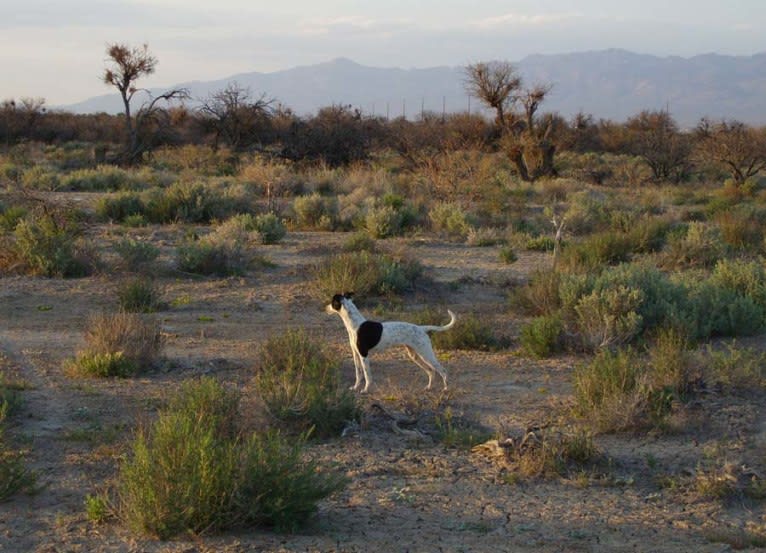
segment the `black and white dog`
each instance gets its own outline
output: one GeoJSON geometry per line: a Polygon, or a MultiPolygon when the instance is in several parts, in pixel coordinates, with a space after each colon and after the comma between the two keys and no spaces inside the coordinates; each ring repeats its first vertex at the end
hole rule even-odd
{"type": "Polygon", "coordinates": [[[365,384],[362,393],[367,392],[372,381],[368,356],[371,350],[382,350],[395,345],[402,345],[410,359],[428,374],[427,390],[431,388],[434,373],[441,375],[445,391],[447,387],[447,373],[435,356],[428,332],[433,331],[444,331],[449,329],[456,323],[456,317],[452,311],[448,310],[451,319],[449,323],[443,326],[418,325],[405,322],[378,322],[366,320],[353,303],[351,293],[333,295],[332,302],[325,307],[326,313],[336,313],[341,317],[348,333],[355,367],[356,380],[352,390],[358,390],[361,384],[361,373],[364,373],[365,384]]]}

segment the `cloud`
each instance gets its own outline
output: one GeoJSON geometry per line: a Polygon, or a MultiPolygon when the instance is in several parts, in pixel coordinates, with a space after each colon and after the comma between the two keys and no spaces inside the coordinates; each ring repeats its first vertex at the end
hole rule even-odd
{"type": "Polygon", "coordinates": [[[476,28],[488,29],[509,26],[541,26],[571,21],[583,18],[583,15],[578,13],[555,13],[535,14],[531,15],[511,12],[470,22],[469,26],[476,28]]]}

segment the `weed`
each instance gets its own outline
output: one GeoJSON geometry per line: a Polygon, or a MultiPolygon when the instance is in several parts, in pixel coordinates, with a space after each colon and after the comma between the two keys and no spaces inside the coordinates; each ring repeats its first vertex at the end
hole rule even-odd
{"type": "Polygon", "coordinates": [[[530,323],[523,326],[521,330],[520,339],[521,347],[527,354],[537,358],[546,358],[561,350],[563,343],[563,334],[564,328],[560,316],[556,315],[545,315],[533,319],[530,323]]]}
{"type": "Polygon", "coordinates": [[[125,280],[120,284],[117,292],[119,308],[123,311],[141,313],[149,313],[157,311],[161,306],[158,290],[155,283],[152,279],[144,277],[137,277],[125,280]]]}

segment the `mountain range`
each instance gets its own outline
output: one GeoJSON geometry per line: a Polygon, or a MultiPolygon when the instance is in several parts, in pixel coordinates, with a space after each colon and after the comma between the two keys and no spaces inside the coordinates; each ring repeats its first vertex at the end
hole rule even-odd
{"type": "MultiPolygon", "coordinates": [[[[541,110],[558,112],[567,118],[581,111],[600,118],[622,121],[642,110],[668,110],[682,126],[693,126],[702,117],[735,119],[752,124],[766,124],[766,52],[748,56],[730,56],[710,53],[687,58],[674,56],[660,57],[613,49],[607,50],[551,55],[530,55],[514,64],[526,85],[548,83],[553,87],[541,110]]],[[[477,100],[466,93],[462,66],[412,69],[368,67],[342,57],[328,62],[267,73],[254,72],[237,74],[220,80],[179,83],[168,88],[186,87],[191,92],[193,106],[231,82],[249,88],[254,98],[264,94],[300,114],[314,113],[320,107],[335,104],[348,104],[361,109],[364,113],[392,117],[416,117],[424,110],[440,113],[482,109],[477,100]]],[[[115,92],[59,108],[76,113],[120,112],[123,105],[115,92]]],[[[157,94],[167,89],[151,89],[150,94],[157,94]]],[[[135,103],[143,101],[136,95],[135,103]]]]}

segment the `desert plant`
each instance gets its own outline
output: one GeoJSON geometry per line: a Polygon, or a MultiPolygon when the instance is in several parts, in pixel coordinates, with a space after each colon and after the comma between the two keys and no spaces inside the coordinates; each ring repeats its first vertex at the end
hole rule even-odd
{"type": "Polygon", "coordinates": [[[562,275],[558,272],[547,270],[537,270],[531,274],[528,282],[511,293],[510,300],[512,305],[518,307],[527,314],[536,315],[546,315],[556,313],[561,308],[560,288],[562,275]]]}
{"type": "Polygon", "coordinates": [[[499,254],[499,258],[503,263],[507,264],[511,264],[517,261],[518,257],[512,248],[508,246],[504,246],[500,248],[499,254]]]}
{"type": "Polygon", "coordinates": [[[487,429],[475,422],[462,416],[456,416],[450,407],[447,407],[442,414],[435,416],[436,437],[445,447],[458,449],[469,450],[476,445],[487,441],[491,436],[491,432],[487,429]]]}
{"type": "Polygon", "coordinates": [[[140,196],[137,192],[120,192],[99,198],[96,204],[96,213],[103,219],[115,221],[124,221],[128,218],[144,214],[145,208],[140,196]]]}
{"type": "Polygon", "coordinates": [[[429,213],[432,229],[437,232],[442,233],[454,238],[461,239],[465,239],[473,225],[468,214],[458,205],[454,203],[443,202],[437,204],[432,207],[429,213]]]}
{"type": "Polygon", "coordinates": [[[95,263],[93,258],[77,240],[78,230],[76,226],[66,221],[62,222],[52,215],[45,215],[36,219],[29,218],[19,221],[14,231],[15,242],[14,247],[15,255],[26,265],[31,273],[51,277],[77,277],[84,276],[93,270],[95,263]]]}
{"type": "Polygon", "coordinates": [[[358,232],[354,233],[346,239],[343,245],[343,250],[347,252],[357,252],[366,251],[372,253],[376,252],[377,247],[375,239],[365,232],[358,232]]]}
{"type": "Polygon", "coordinates": [[[669,234],[667,245],[663,252],[664,262],[666,266],[678,268],[699,267],[706,267],[713,266],[726,252],[726,246],[722,238],[720,229],[698,222],[691,222],[683,233],[683,229],[669,234]]]}
{"type": "Polygon", "coordinates": [[[273,213],[267,213],[256,216],[254,220],[254,230],[258,232],[262,244],[275,244],[279,242],[285,237],[287,230],[282,220],[273,213]]]}
{"type": "Polygon", "coordinates": [[[729,389],[746,391],[766,387],[766,354],[750,348],[739,347],[734,341],[719,349],[715,349],[708,345],[707,349],[706,370],[712,379],[729,389]]]}
{"type": "Polygon", "coordinates": [[[577,367],[574,376],[574,391],[577,413],[581,416],[589,419],[596,428],[602,431],[612,431],[639,426],[645,423],[647,404],[650,392],[643,363],[634,350],[626,349],[614,352],[607,350],[600,351],[590,363],[577,367]]]}
{"type": "Polygon", "coordinates": [[[327,436],[339,433],[347,422],[355,419],[358,415],[355,397],[340,384],[339,366],[323,349],[321,345],[304,332],[297,330],[291,330],[267,340],[259,352],[260,361],[255,380],[258,392],[268,411],[274,418],[302,431],[314,428],[319,436],[327,436]]]}
{"type": "Polygon", "coordinates": [[[159,292],[154,281],[149,278],[139,276],[125,280],[119,285],[117,293],[119,308],[123,311],[141,313],[149,313],[159,310],[161,303],[159,297],[159,292]]]}
{"type": "Polygon", "coordinates": [[[690,350],[690,344],[684,332],[674,327],[664,327],[657,332],[648,351],[648,361],[650,384],[654,389],[669,392],[675,397],[683,400],[691,393],[693,380],[693,361],[690,350]]]}
{"type": "Polygon", "coordinates": [[[115,250],[120,257],[124,265],[131,270],[140,270],[153,261],[159,256],[160,250],[155,246],[149,242],[143,241],[128,237],[124,237],[114,245],[115,250]]]}
{"type": "Polygon", "coordinates": [[[577,470],[581,470],[586,465],[597,459],[600,454],[594,443],[592,434],[583,428],[550,428],[528,434],[517,446],[509,449],[508,454],[512,466],[524,477],[567,477],[577,470]]]}
{"type": "Polygon", "coordinates": [[[162,342],[159,326],[156,320],[143,318],[138,314],[121,312],[116,314],[100,313],[89,316],[85,334],[86,348],[78,352],[74,360],[67,363],[68,372],[76,376],[130,376],[153,365],[156,361],[161,350],[162,342]]]}
{"type": "Polygon", "coordinates": [[[537,358],[545,358],[549,357],[562,349],[564,327],[560,316],[556,315],[543,315],[536,318],[521,328],[520,341],[521,346],[525,353],[537,358]]]}
{"type": "Polygon", "coordinates": [[[585,344],[593,349],[598,349],[628,343],[641,331],[642,317],[636,312],[643,298],[641,290],[620,286],[612,289],[595,290],[589,294],[581,297],[575,307],[575,311],[577,315],[577,328],[585,344]]]}
{"type": "Polygon", "coordinates": [[[300,228],[310,229],[333,230],[338,222],[338,206],[336,197],[324,197],[317,193],[309,195],[297,197],[293,202],[293,209],[296,219],[296,225],[300,228]]]}
{"type": "Polygon", "coordinates": [[[209,532],[242,525],[272,526],[281,531],[295,531],[315,512],[318,501],[339,490],[345,485],[345,477],[327,470],[320,471],[317,463],[305,459],[303,453],[304,438],[285,437],[275,432],[245,436],[238,432],[239,422],[237,415],[238,396],[208,378],[187,385],[173,398],[155,422],[138,430],[130,452],[122,461],[115,493],[116,514],[135,530],[165,539],[183,532],[209,532]]]}
{"type": "Polygon", "coordinates": [[[314,294],[319,299],[326,300],[340,291],[354,291],[360,296],[372,294],[379,295],[400,293],[412,288],[414,283],[422,274],[423,268],[417,261],[404,258],[398,259],[388,255],[380,255],[362,251],[363,252],[337,254],[317,264],[312,272],[314,276],[312,286],[314,294]]]}
{"type": "Polygon", "coordinates": [[[27,214],[27,210],[19,206],[15,206],[5,207],[0,204],[0,231],[10,232],[14,231],[19,222],[24,219],[27,214]]]}
{"type": "MultiPolygon", "coordinates": [[[[465,313],[458,315],[456,324],[447,332],[438,332],[431,335],[432,344],[435,348],[443,350],[497,350],[508,346],[508,339],[498,334],[496,328],[491,322],[478,316],[474,313],[465,313]]],[[[446,318],[446,309],[434,309],[430,308],[407,317],[406,319],[418,324],[429,325],[443,325],[446,318]]]]}

